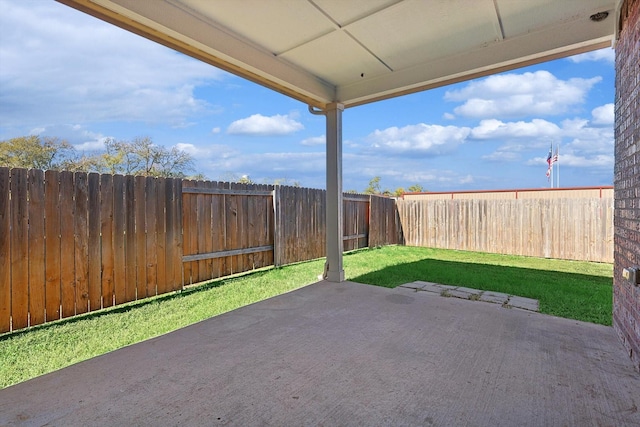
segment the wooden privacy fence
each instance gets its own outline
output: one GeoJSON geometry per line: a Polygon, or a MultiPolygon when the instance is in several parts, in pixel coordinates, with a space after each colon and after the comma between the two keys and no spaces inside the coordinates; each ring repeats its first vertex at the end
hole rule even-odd
{"type": "MultiPolygon", "coordinates": [[[[326,192],[322,190],[296,187],[197,181],[183,181],[183,197],[184,281],[186,285],[272,265],[279,266],[326,256],[326,233],[325,210],[326,192]]],[[[345,194],[343,203],[344,237],[344,251],[367,247],[403,243],[399,217],[393,199],[383,197],[352,194],[345,194]],[[370,218],[375,218],[381,225],[371,226],[370,218]]]]}
{"type": "MultiPolygon", "coordinates": [[[[0,333],[18,329],[180,289],[185,285],[271,265],[283,265],[325,256],[325,191],[314,189],[192,181],[159,178],[0,168],[0,333]]],[[[399,218],[393,200],[376,196],[344,195],[345,250],[402,242],[399,218]]]]}
{"type": "Polygon", "coordinates": [[[180,180],[112,175],[0,168],[0,333],[79,314],[182,288],[181,259],[182,255],[180,193],[180,180]]]}
{"type": "Polygon", "coordinates": [[[608,198],[488,200],[461,199],[449,200],[398,200],[397,204],[407,245],[553,258],[613,263],[613,198],[608,198]]]}

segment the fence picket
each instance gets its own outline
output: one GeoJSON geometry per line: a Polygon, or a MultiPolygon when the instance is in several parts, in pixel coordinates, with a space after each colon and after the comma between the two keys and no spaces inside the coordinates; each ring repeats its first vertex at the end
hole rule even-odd
{"type": "Polygon", "coordinates": [[[158,178],[155,183],[156,187],[156,206],[155,210],[156,214],[156,219],[155,223],[156,231],[156,246],[155,250],[156,254],[156,274],[157,282],[156,286],[157,294],[163,294],[173,289],[168,284],[166,273],[166,219],[165,221],[166,197],[165,190],[166,182],[165,178],[158,178]]]}
{"type": "Polygon", "coordinates": [[[89,311],[97,310],[102,308],[102,274],[101,251],[101,224],[100,215],[101,211],[100,200],[100,176],[95,173],[88,174],[88,240],[87,244],[88,248],[88,293],[89,311]]]}
{"type": "Polygon", "coordinates": [[[174,290],[179,290],[183,288],[184,279],[182,272],[182,258],[183,254],[182,237],[182,181],[178,179],[170,179],[167,185],[171,187],[171,199],[168,203],[173,216],[173,221],[171,224],[173,231],[171,245],[173,249],[172,256],[170,259],[173,266],[173,272],[172,281],[174,285],[174,290]]]}
{"type": "Polygon", "coordinates": [[[75,208],[74,221],[75,255],[75,301],[76,314],[86,313],[89,309],[88,269],[88,177],[86,173],[82,172],[74,173],[74,196],[75,208]]]}
{"type": "Polygon", "coordinates": [[[147,283],[146,236],[147,227],[146,224],[146,203],[145,199],[146,189],[146,181],[153,179],[142,176],[136,176],[134,180],[135,241],[136,277],[135,281],[136,287],[136,299],[142,299],[148,297],[147,283]]]}
{"type": "MultiPolygon", "coordinates": [[[[176,255],[177,249],[173,244],[176,237],[177,230],[176,223],[177,220],[176,213],[172,206],[174,199],[174,189],[170,179],[165,180],[165,188],[164,188],[166,203],[165,228],[166,232],[165,235],[166,239],[165,250],[165,271],[168,289],[174,290],[178,290],[178,284],[175,282],[175,278],[178,273],[174,271],[175,267],[173,260],[176,255]]],[[[180,275],[182,271],[182,268],[180,268],[180,275]]],[[[184,280],[188,280],[186,276],[184,280]]]]}
{"type": "Polygon", "coordinates": [[[11,327],[11,248],[11,237],[10,228],[11,230],[10,193],[10,172],[9,168],[0,167],[0,333],[8,332],[11,327]]]}
{"type": "MultiPolygon", "coordinates": [[[[207,216],[207,209],[206,205],[210,195],[200,194],[196,194],[198,227],[199,234],[197,241],[197,247],[198,253],[206,253],[208,244],[207,234],[210,229],[210,211],[207,216]]],[[[195,280],[195,282],[200,282],[209,279],[207,260],[198,261],[198,275],[195,280]]],[[[206,186],[204,182],[200,181],[198,183],[201,188],[206,186]]]]}
{"type": "Polygon", "coordinates": [[[135,301],[137,289],[136,282],[136,246],[135,223],[136,216],[135,207],[135,176],[124,176],[124,201],[125,209],[124,213],[125,231],[125,290],[124,301],[135,301]]]}
{"type": "Polygon", "coordinates": [[[120,175],[113,175],[113,243],[114,265],[114,296],[115,304],[121,304],[126,302],[126,262],[127,260],[125,251],[126,241],[126,229],[125,225],[126,221],[125,186],[124,176],[120,175]]]}
{"type": "Polygon", "coordinates": [[[23,169],[11,169],[11,193],[16,196],[11,198],[11,264],[12,284],[11,291],[13,330],[28,326],[28,300],[29,296],[28,283],[28,221],[27,188],[27,171],[23,169]]]}
{"type": "Polygon", "coordinates": [[[34,325],[43,323],[45,319],[45,225],[44,209],[45,203],[44,197],[45,195],[44,188],[44,172],[40,170],[32,169],[28,171],[28,181],[29,201],[28,206],[29,216],[28,237],[29,265],[28,269],[29,281],[29,310],[30,324],[34,325]]]}
{"type": "Polygon", "coordinates": [[[114,282],[115,268],[114,261],[115,257],[114,250],[114,225],[113,221],[114,213],[114,198],[113,175],[104,174],[100,176],[100,220],[101,252],[100,257],[102,269],[101,283],[102,307],[109,307],[113,305],[114,293],[114,282]]]}
{"type": "Polygon", "coordinates": [[[144,200],[145,204],[145,223],[146,279],[146,284],[147,296],[153,296],[157,295],[157,249],[158,245],[157,240],[157,225],[156,223],[158,215],[156,210],[157,206],[156,202],[157,198],[157,178],[147,178],[146,183],[144,200]]]}
{"type": "Polygon", "coordinates": [[[61,300],[61,318],[72,316],[76,314],[75,307],[75,275],[74,214],[74,177],[72,172],[64,171],[60,173],[60,218],[61,222],[60,231],[61,240],[60,245],[60,258],[61,300]]]}

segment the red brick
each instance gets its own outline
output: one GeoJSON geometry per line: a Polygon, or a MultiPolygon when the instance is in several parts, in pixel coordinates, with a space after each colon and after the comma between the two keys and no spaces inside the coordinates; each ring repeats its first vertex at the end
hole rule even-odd
{"type": "Polygon", "coordinates": [[[622,269],[630,267],[638,267],[640,262],[640,91],[640,53],[637,48],[640,43],[640,0],[625,0],[621,10],[621,30],[619,40],[616,46],[616,97],[614,192],[614,270],[613,325],[633,361],[635,367],[640,371],[640,287],[634,286],[622,277],[622,269]]]}

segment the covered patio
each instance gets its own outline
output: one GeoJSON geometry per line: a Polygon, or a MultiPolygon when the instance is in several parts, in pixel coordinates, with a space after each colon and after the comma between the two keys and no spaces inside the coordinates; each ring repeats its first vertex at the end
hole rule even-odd
{"type": "Polygon", "coordinates": [[[529,1],[495,0],[424,1],[414,0],[283,0],[273,1],[251,0],[165,0],[149,1],[127,0],[57,0],[74,8],[307,104],[310,113],[326,116],[326,263],[324,278],[337,283],[344,279],[343,259],[342,115],[345,109],[602,48],[611,47],[615,37],[622,0],[541,0],[529,1]]]}
{"type": "Polygon", "coordinates": [[[312,113],[327,116],[327,261],[324,280],[303,288],[104,355],[0,391],[0,425],[414,425],[532,426],[551,425],[640,426],[640,378],[613,328],[570,320],[478,301],[467,301],[401,287],[388,289],[344,281],[342,258],[342,111],[346,108],[612,45],[616,35],[621,1],[608,0],[472,1],[403,1],[399,0],[246,2],[185,0],[59,0],[71,6],[304,102],[312,113]]]}
{"type": "Polygon", "coordinates": [[[150,340],[136,344],[0,391],[0,425],[51,426],[124,425],[259,425],[292,426],[297,425],[484,426],[634,426],[640,425],[640,378],[622,349],[612,328],[515,309],[502,308],[500,304],[443,297],[402,287],[390,289],[349,282],[321,282],[254,304],[150,340]]]}

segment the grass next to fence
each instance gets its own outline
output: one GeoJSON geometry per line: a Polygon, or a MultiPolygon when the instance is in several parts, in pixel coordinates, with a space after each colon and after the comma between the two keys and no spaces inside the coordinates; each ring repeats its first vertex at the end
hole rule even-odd
{"type": "MultiPolygon", "coordinates": [[[[153,337],[260,300],[286,292],[314,282],[322,270],[324,261],[318,260],[275,269],[261,271],[241,277],[216,281],[201,287],[72,319],[32,328],[24,331],[0,336],[0,388],[26,380],[100,354],[153,337]]],[[[417,280],[422,280],[502,292],[539,299],[542,312],[550,314],[609,325],[611,321],[612,289],[612,265],[604,264],[551,260],[478,253],[395,246],[354,252],[345,256],[345,267],[348,280],[390,287],[417,280]]]]}

